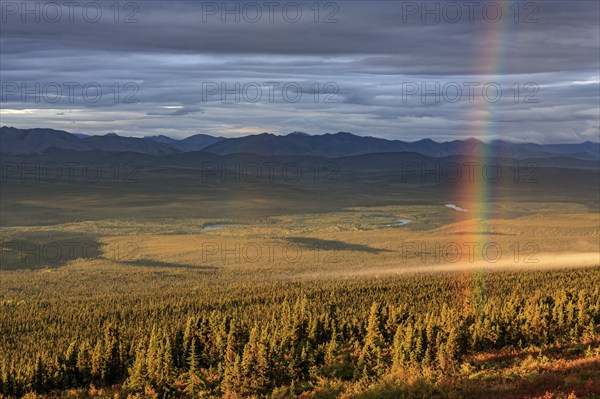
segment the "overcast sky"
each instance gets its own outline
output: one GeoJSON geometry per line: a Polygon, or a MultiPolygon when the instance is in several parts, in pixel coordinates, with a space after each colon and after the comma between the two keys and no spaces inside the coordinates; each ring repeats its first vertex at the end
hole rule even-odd
{"type": "Polygon", "coordinates": [[[600,97],[600,1],[496,1],[416,2],[404,1],[268,2],[132,1],[17,2],[1,0],[1,124],[18,127],[46,127],[91,134],[117,133],[134,136],[163,134],[178,138],[200,133],[230,137],[267,131],[278,134],[301,131],[313,134],[342,131],[394,139],[415,140],[428,137],[438,140],[472,137],[487,139],[494,138],[545,143],[599,141],[600,97]]]}

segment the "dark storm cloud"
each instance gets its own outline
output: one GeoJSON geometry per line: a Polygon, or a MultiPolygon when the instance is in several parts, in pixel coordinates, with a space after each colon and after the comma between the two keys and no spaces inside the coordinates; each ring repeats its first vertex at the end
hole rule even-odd
{"type": "Polygon", "coordinates": [[[111,131],[134,135],[152,135],[158,131],[180,137],[199,132],[223,135],[268,131],[283,133],[295,130],[314,132],[346,131],[391,138],[419,139],[426,136],[441,139],[464,137],[490,128],[497,137],[544,142],[598,140],[598,102],[600,55],[599,3],[594,1],[474,2],[343,1],[314,3],[280,1],[271,14],[267,2],[166,2],[150,1],[120,2],[117,14],[113,2],[80,2],[76,8],[60,3],[61,17],[56,17],[54,2],[2,2],[1,19],[2,123],[18,126],[41,126],[96,133],[111,131]],[[492,103],[477,90],[472,101],[465,96],[455,103],[449,90],[457,85],[464,89],[473,82],[498,84],[503,90],[500,100],[492,103]],[[437,88],[441,101],[406,90],[437,88]],[[502,18],[493,12],[500,7],[502,18]],[[451,11],[460,9],[460,18],[451,11]],[[528,96],[537,102],[523,101],[528,96]]]}

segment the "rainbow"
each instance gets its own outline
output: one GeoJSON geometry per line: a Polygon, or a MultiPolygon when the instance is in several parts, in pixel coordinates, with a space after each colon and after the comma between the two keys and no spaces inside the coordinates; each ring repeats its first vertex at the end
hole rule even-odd
{"type": "MultiPolygon", "coordinates": [[[[471,181],[464,175],[454,195],[454,203],[468,210],[468,212],[457,212],[457,237],[470,245],[476,245],[475,255],[480,261],[483,249],[491,244],[491,235],[490,222],[494,216],[498,216],[499,210],[496,206],[494,195],[499,183],[490,181],[482,176],[483,166],[493,163],[496,155],[489,145],[474,146],[471,156],[476,158],[480,165],[475,168],[475,179],[471,181]]],[[[501,2],[503,16],[497,21],[479,21],[485,26],[476,58],[475,69],[476,80],[483,84],[495,82],[504,70],[509,45],[512,41],[510,25],[514,23],[510,6],[518,7],[517,0],[501,2]]],[[[467,103],[467,120],[469,121],[468,136],[483,142],[488,143],[498,137],[495,114],[498,104],[486,101],[479,97],[472,103],[467,103]]],[[[469,294],[471,298],[477,293],[477,298],[485,298],[486,287],[485,278],[485,270],[475,270],[473,277],[473,285],[469,294]]]]}
{"type": "MultiPolygon", "coordinates": [[[[485,237],[489,232],[488,221],[494,216],[494,190],[498,185],[483,178],[482,173],[483,166],[493,163],[495,156],[489,145],[476,146],[471,155],[479,159],[480,165],[475,168],[476,178],[472,183],[464,176],[459,185],[456,200],[458,205],[469,210],[471,225],[468,230],[472,238],[485,243],[485,237]]],[[[489,21],[481,21],[485,26],[484,34],[479,45],[480,49],[477,59],[476,70],[477,80],[484,78],[483,84],[496,82],[503,71],[507,56],[508,45],[511,41],[509,35],[513,31],[508,28],[513,22],[510,6],[518,7],[517,0],[502,3],[502,18],[495,22],[489,21]]],[[[486,101],[478,97],[474,103],[468,103],[469,137],[488,143],[499,136],[495,129],[496,125],[495,112],[498,104],[486,101]]]]}

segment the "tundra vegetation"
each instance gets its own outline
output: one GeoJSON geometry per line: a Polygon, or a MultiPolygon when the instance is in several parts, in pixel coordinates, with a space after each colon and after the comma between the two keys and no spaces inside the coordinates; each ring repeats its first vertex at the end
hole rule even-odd
{"type": "MultiPolygon", "coordinates": [[[[544,203],[530,191],[504,193],[510,201],[499,200],[484,232],[472,231],[474,214],[445,208],[443,201],[410,199],[408,191],[386,186],[387,198],[341,184],[333,188],[321,188],[321,202],[305,203],[301,187],[292,187],[298,198],[274,186],[270,192],[212,191],[202,196],[185,190],[151,196],[146,185],[116,188],[123,194],[103,204],[87,200],[102,195],[104,188],[13,185],[3,192],[2,260],[0,302],[0,391],[5,398],[320,398],[591,398],[600,396],[600,263],[598,246],[600,217],[594,192],[578,197],[575,203],[559,190],[544,203]],[[31,188],[44,195],[25,200],[31,188]],[[398,224],[397,219],[409,219],[412,223],[398,224]],[[219,225],[219,229],[203,229],[207,225],[219,225]],[[195,194],[198,207],[190,207],[195,194]],[[482,251],[485,244],[495,255],[482,251]]],[[[422,197],[435,198],[435,194],[419,186],[422,197]]]]}

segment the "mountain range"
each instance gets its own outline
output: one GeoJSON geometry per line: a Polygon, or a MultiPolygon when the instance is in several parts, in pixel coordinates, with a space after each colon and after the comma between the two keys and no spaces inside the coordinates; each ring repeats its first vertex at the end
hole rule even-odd
{"type": "Polygon", "coordinates": [[[53,150],[82,151],[99,151],[115,153],[127,152],[157,156],[165,156],[202,151],[220,156],[235,154],[253,154],[263,156],[302,156],[341,157],[367,154],[409,152],[431,157],[469,156],[486,153],[499,157],[516,159],[561,157],[595,161],[600,159],[600,144],[588,141],[578,144],[550,144],[516,143],[498,140],[487,143],[474,139],[439,142],[427,139],[412,142],[360,136],[345,132],[332,134],[312,135],[300,132],[294,132],[287,135],[277,135],[265,133],[234,138],[217,137],[204,134],[198,134],[182,139],[176,139],[163,135],[140,138],[120,136],[114,133],[98,136],[42,128],[22,129],[4,126],[0,128],[0,153],[20,156],[38,154],[53,150]]]}

